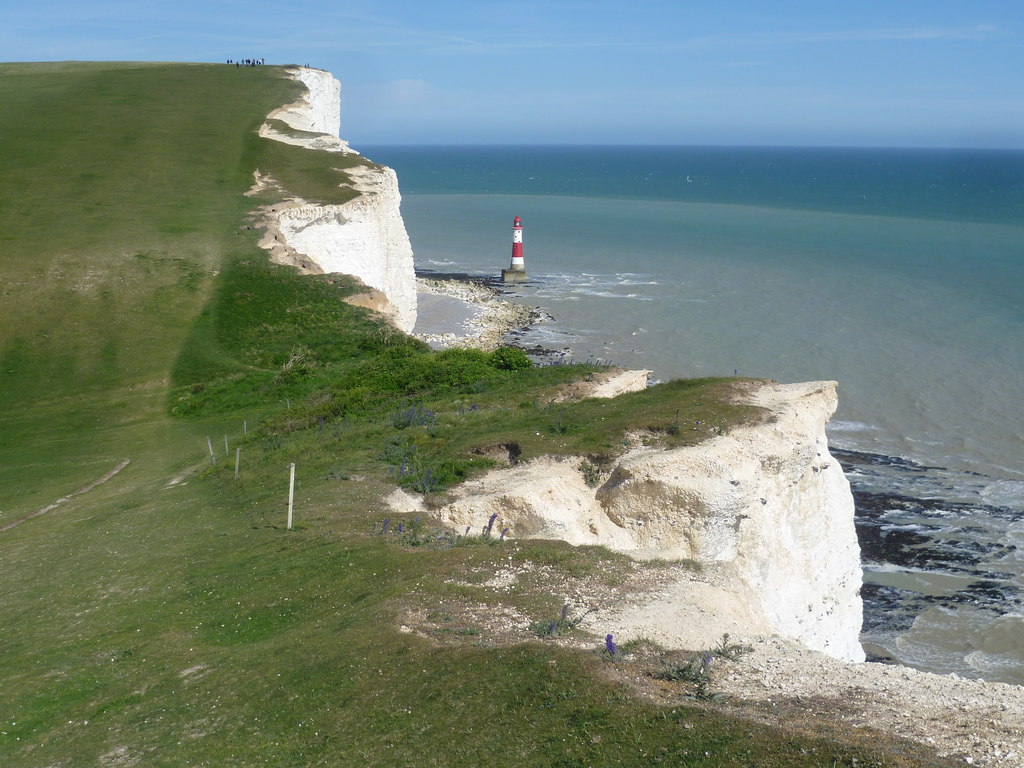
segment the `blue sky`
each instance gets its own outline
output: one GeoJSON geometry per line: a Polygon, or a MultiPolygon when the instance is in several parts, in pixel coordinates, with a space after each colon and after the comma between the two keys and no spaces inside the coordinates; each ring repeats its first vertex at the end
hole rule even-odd
{"type": "Polygon", "coordinates": [[[634,0],[627,2],[564,0],[493,2],[486,0],[404,0],[384,1],[264,0],[0,0],[0,58],[11,61],[84,60],[222,61],[229,57],[262,56],[270,63],[305,63],[331,70],[343,85],[342,135],[356,146],[395,143],[566,143],[1024,147],[1024,0],[814,0],[634,0]]]}

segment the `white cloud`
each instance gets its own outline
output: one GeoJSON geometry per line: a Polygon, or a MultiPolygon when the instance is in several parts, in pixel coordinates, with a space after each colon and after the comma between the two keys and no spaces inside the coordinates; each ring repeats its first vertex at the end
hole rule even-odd
{"type": "Polygon", "coordinates": [[[387,95],[391,100],[402,103],[419,102],[430,98],[434,87],[426,81],[418,79],[399,79],[386,83],[385,88],[387,95]]]}

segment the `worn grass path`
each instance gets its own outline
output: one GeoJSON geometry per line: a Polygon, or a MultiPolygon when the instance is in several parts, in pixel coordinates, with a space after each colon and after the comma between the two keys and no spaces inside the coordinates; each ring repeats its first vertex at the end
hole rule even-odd
{"type": "Polygon", "coordinates": [[[76,497],[88,492],[111,479],[131,463],[131,459],[126,459],[111,470],[92,482],[74,491],[39,509],[10,522],[0,526],[0,532],[8,530],[26,521],[50,512],[76,497]]]}

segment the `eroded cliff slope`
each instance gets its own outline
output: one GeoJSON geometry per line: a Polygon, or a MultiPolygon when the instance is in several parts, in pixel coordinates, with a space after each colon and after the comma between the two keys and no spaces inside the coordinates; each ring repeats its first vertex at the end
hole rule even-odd
{"type": "Polygon", "coordinates": [[[824,428],[838,401],[834,381],[784,385],[766,382],[748,392],[750,401],[769,410],[769,417],[757,425],[739,428],[695,446],[667,449],[640,447],[629,449],[591,488],[581,470],[582,458],[547,458],[492,472],[457,489],[454,500],[439,512],[444,521],[456,528],[478,528],[496,513],[496,530],[508,528],[511,536],[562,539],[574,544],[599,544],[643,558],[687,558],[710,564],[729,577],[719,581],[721,589],[734,592],[762,627],[838,658],[859,661],[865,658],[858,639],[862,618],[860,565],[851,490],[838,464],[828,451],[824,428]]]}

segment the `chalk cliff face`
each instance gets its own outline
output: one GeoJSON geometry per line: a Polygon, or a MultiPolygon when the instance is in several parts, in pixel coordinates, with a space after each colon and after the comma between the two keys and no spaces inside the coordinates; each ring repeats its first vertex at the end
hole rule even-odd
{"type": "Polygon", "coordinates": [[[772,631],[839,658],[861,661],[865,658],[858,640],[862,616],[861,575],[851,490],[838,464],[828,451],[824,428],[837,403],[835,382],[786,385],[767,383],[749,395],[751,401],[768,409],[771,415],[759,425],[740,428],[696,446],[672,449],[636,448],[622,456],[596,489],[585,484],[580,459],[548,458],[493,472],[458,489],[455,500],[440,512],[442,519],[459,530],[468,525],[477,530],[496,512],[496,529],[508,528],[511,536],[562,539],[574,544],[600,544],[641,557],[690,558],[726,567],[736,581],[736,590],[772,631]]]}
{"type": "Polygon", "coordinates": [[[294,105],[285,106],[277,117],[296,129],[316,133],[326,134],[336,138],[340,136],[340,112],[341,108],[340,83],[330,72],[301,66],[294,71],[294,77],[306,86],[308,93],[302,100],[294,105]]]}
{"type": "MultiPolygon", "coordinates": [[[[352,275],[383,295],[382,311],[403,331],[410,332],[416,321],[416,290],[412,249],[400,212],[400,197],[396,175],[392,169],[369,163],[345,170],[360,196],[341,205],[320,205],[294,199],[274,206],[268,213],[268,234],[260,244],[272,252],[276,261],[294,264],[312,272],[334,272],[352,275]]],[[[299,68],[291,73],[308,88],[301,100],[270,113],[268,119],[282,121],[292,128],[311,135],[294,135],[276,129],[268,123],[261,128],[260,134],[266,138],[309,148],[356,155],[340,137],[340,84],[329,72],[308,68],[299,68]]]]}

